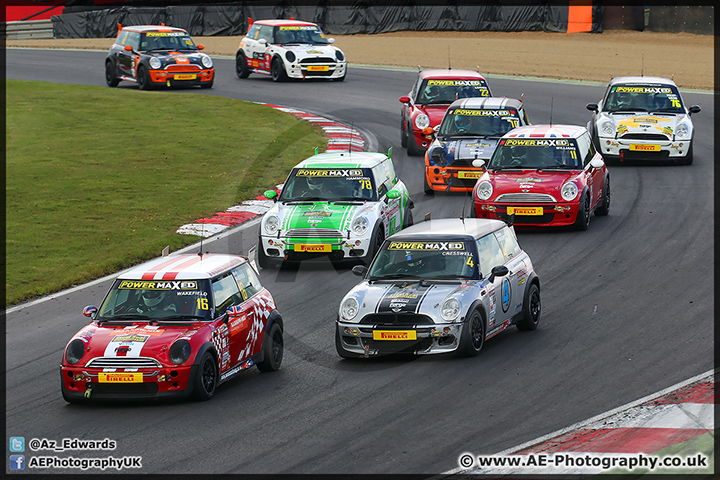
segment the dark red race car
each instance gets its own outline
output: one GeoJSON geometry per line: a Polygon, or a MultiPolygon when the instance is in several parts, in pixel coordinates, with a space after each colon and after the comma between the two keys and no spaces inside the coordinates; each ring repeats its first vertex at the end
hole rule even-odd
{"type": "Polygon", "coordinates": [[[484,97],[491,97],[491,92],[484,77],[477,71],[448,69],[421,70],[408,96],[400,96],[399,101],[403,104],[401,108],[401,145],[407,148],[408,155],[418,156],[424,153],[432,141],[432,135],[422,132],[428,127],[434,128],[439,125],[449,105],[459,98],[484,97]]]}
{"type": "Polygon", "coordinates": [[[261,285],[254,268],[244,257],[219,254],[192,255],[187,254],[159,258],[122,274],[116,279],[99,308],[92,306],[84,308],[83,314],[93,319],[71,339],[64,351],[61,369],[61,391],[66,402],[75,403],[88,400],[193,397],[198,400],[207,400],[212,397],[217,386],[254,365],[262,371],[279,370],[283,355],[283,322],[270,292],[261,285]]]}
{"type": "MultiPolygon", "coordinates": [[[[608,215],[610,206],[610,176],[602,157],[595,149],[586,128],[572,125],[533,125],[513,129],[502,137],[482,176],[478,179],[473,191],[474,213],[477,218],[495,218],[508,221],[510,215],[514,215],[513,223],[518,226],[554,226],[573,225],[580,230],[587,230],[593,211],[598,216],[608,215]]],[[[485,163],[478,160],[476,167],[485,163]]]]}

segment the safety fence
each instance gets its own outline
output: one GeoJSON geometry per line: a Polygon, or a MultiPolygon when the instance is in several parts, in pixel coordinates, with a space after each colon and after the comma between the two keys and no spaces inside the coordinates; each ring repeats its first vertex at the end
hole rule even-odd
{"type": "Polygon", "coordinates": [[[9,40],[30,39],[43,39],[54,38],[53,22],[50,20],[38,20],[36,21],[15,21],[2,24],[4,27],[3,37],[9,40]]]}

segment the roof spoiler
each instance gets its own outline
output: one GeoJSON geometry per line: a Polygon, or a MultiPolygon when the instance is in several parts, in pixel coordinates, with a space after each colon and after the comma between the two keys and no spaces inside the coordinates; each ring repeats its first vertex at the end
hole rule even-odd
{"type": "Polygon", "coordinates": [[[117,23],[118,32],[116,33],[119,35],[122,29],[122,27],[121,23],[117,23]]]}

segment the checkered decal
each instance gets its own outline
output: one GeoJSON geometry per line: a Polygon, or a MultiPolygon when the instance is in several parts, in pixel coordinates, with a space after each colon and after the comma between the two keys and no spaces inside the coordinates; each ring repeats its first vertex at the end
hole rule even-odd
{"type": "Polygon", "coordinates": [[[270,314],[275,308],[273,298],[264,292],[258,294],[249,301],[253,303],[252,310],[253,322],[251,327],[245,340],[245,346],[238,356],[238,361],[243,360],[254,352],[259,351],[259,348],[255,348],[258,341],[262,342],[262,334],[270,314]]]}

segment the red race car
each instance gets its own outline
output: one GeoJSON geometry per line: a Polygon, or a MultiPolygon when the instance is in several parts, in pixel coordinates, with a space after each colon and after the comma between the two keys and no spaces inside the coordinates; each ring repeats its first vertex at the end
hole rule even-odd
{"type": "Polygon", "coordinates": [[[212,398],[217,386],[254,365],[262,371],[279,370],[283,355],[283,322],[271,294],[260,283],[254,268],[244,257],[219,254],[187,254],[159,258],[122,274],[116,279],[99,308],[91,306],[85,308],[83,314],[93,319],[71,339],[64,351],[61,368],[61,387],[63,398],[70,403],[92,400],[185,397],[193,396],[198,401],[212,398]]]}
{"type": "Polygon", "coordinates": [[[435,128],[441,121],[449,105],[459,98],[484,97],[491,97],[491,92],[484,77],[476,71],[447,69],[421,70],[417,79],[408,95],[400,97],[399,101],[403,104],[401,108],[401,145],[407,148],[408,155],[418,156],[424,153],[432,141],[432,135],[422,132],[428,127],[435,128]]]}
{"type": "MultiPolygon", "coordinates": [[[[512,223],[519,226],[556,226],[573,225],[580,230],[587,230],[592,212],[599,216],[608,215],[610,205],[610,176],[602,157],[595,149],[586,128],[572,125],[533,125],[515,128],[502,137],[482,176],[478,179],[473,191],[474,215],[479,218],[494,218],[509,221],[510,214],[514,216],[512,223]]],[[[479,159],[476,166],[483,164],[479,159]]]]}

